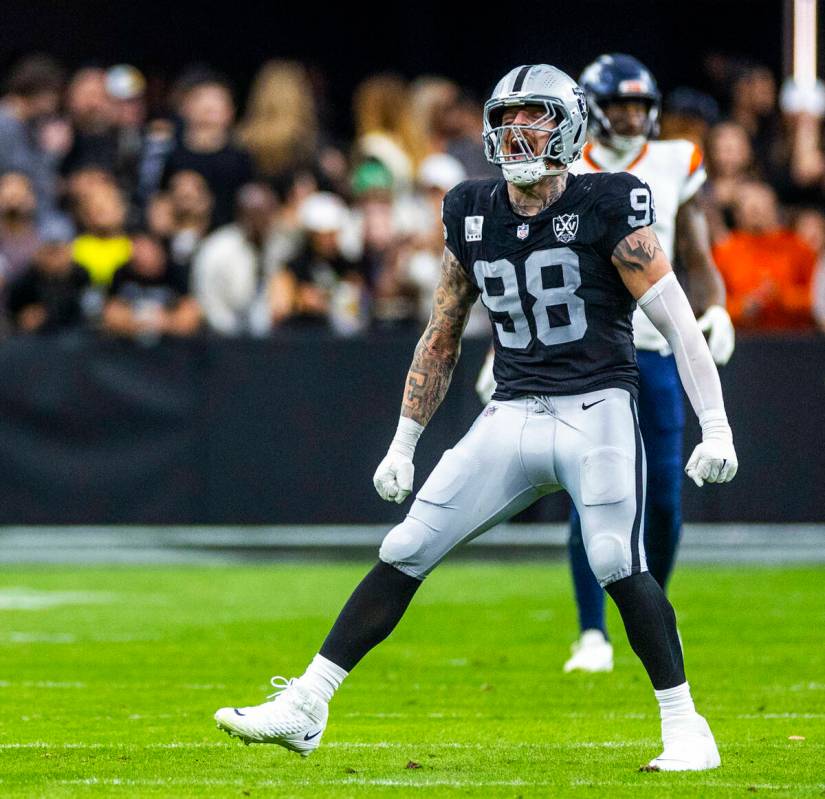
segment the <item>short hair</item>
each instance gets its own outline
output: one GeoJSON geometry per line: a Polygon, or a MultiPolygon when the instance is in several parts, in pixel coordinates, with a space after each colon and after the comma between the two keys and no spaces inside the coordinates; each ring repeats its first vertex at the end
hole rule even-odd
{"type": "Polygon", "coordinates": [[[14,96],[31,97],[47,92],[61,92],[65,81],[65,72],[59,63],[48,55],[37,54],[24,57],[14,65],[6,81],[5,88],[6,93],[14,96]]]}

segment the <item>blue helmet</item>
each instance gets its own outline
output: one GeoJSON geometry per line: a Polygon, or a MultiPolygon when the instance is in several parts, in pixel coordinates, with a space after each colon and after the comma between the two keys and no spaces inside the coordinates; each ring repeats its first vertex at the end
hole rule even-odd
{"type": "Polygon", "coordinates": [[[638,148],[648,139],[657,136],[661,97],[655,79],[649,70],[634,57],[624,54],[606,54],[599,57],[584,69],[579,81],[586,94],[590,112],[589,116],[591,133],[610,147],[619,151],[630,151],[638,148]],[[610,102],[623,99],[639,99],[648,103],[648,118],[645,133],[640,136],[622,136],[613,131],[603,108],[610,102]]]}

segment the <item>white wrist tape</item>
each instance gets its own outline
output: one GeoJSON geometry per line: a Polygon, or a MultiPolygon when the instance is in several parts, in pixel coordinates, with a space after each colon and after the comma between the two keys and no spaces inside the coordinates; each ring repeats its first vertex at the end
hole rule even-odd
{"type": "Polygon", "coordinates": [[[410,418],[401,415],[395,435],[390,445],[390,449],[398,452],[408,457],[412,460],[418,440],[424,429],[422,425],[410,418]]]}
{"type": "Polygon", "coordinates": [[[719,377],[706,342],[685,294],[674,274],[669,272],[650,288],[638,301],[639,306],[668,342],[675,356],[680,379],[703,429],[703,438],[721,438],[726,435],[731,441],[731,435],[725,412],[719,377]]]}

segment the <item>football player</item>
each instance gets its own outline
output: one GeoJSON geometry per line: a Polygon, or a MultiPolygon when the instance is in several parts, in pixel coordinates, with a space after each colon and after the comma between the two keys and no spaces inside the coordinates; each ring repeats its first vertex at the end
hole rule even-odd
{"type": "MultiPolygon", "coordinates": [[[[572,170],[578,173],[627,171],[648,183],[655,199],[657,218],[653,228],[665,253],[672,262],[676,250],[685,269],[694,309],[699,313],[699,327],[707,334],[710,351],[717,365],[726,365],[734,349],[734,328],[725,307],[724,283],[713,262],[706,220],[697,195],[706,178],[701,151],[695,144],[684,140],[650,141],[657,135],[661,96],[650,70],[629,54],[602,55],[584,70],[579,81],[588,99],[590,139],[572,170]]],[[[649,571],[665,591],[671,573],[682,528],[681,495],[684,406],[674,356],[667,342],[639,308],[633,314],[634,338],[639,368],[639,421],[646,452],[648,470],[644,537],[649,571]]],[[[570,556],[581,634],[563,670],[608,671],[612,668],[612,648],[606,636],[604,594],[590,568],[584,546],[579,516],[574,507],[571,512],[570,556]]]]}
{"type": "MultiPolygon", "coordinates": [[[[654,77],[642,63],[627,54],[602,55],[584,70],[579,82],[588,97],[590,141],[583,148],[583,157],[570,167],[577,174],[600,172],[630,172],[650,185],[656,208],[656,221],[651,225],[667,258],[672,261],[676,249],[686,270],[694,307],[700,312],[699,327],[707,333],[710,351],[718,366],[727,363],[734,349],[734,330],[725,304],[724,284],[712,260],[706,222],[697,194],[706,178],[701,151],[689,141],[650,141],[657,133],[661,98],[654,77]]],[[[682,524],[681,495],[684,408],[675,359],[668,343],[639,307],[632,316],[639,371],[639,419],[647,461],[644,539],[649,571],[665,590],[673,567],[682,524]]],[[[588,564],[579,515],[574,506],[571,511],[569,549],[581,634],[563,671],[609,672],[613,666],[613,649],[608,639],[605,622],[604,593],[588,564]]],[[[486,404],[495,387],[489,358],[479,377],[478,394],[486,404]]]]}
{"type": "Polygon", "coordinates": [[[617,604],[631,644],[650,677],[661,711],[664,751],[644,768],[655,770],[702,770],[719,766],[718,750],[706,720],[696,712],[686,678],[673,609],[646,567],[642,533],[645,463],[636,407],[637,375],[630,316],[637,301],[673,348],[681,378],[701,425],[702,437],[688,464],[689,473],[709,482],[726,482],[736,474],[737,462],[716,368],[690,306],[652,229],[655,213],[649,186],[628,173],[571,175],[568,168],[579,156],[586,140],[587,107],[583,91],[569,76],[546,64],[514,68],[499,81],[484,109],[484,142],[488,160],[502,168],[503,179],[466,181],[446,194],[443,210],[446,245],[431,317],[413,356],[403,396],[399,424],[387,454],[373,477],[380,497],[401,504],[413,489],[413,456],[418,439],[444,397],[459,355],[461,335],[471,307],[480,295],[494,327],[496,395],[461,440],[444,455],[419,492],[404,521],[389,532],[380,547],[379,560],[351,595],[317,654],[299,679],[273,678],[274,700],[257,706],[220,708],[215,717],[220,727],[246,741],[275,743],[305,755],[317,747],[326,725],[328,702],[357,662],[392,632],[422,582],[452,548],[481,534],[549,492],[566,488],[579,510],[585,547],[595,576],[617,604]]]}

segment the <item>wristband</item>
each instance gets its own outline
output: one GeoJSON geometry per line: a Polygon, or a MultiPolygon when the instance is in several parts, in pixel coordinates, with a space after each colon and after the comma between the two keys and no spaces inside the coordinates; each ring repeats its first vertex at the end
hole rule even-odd
{"type": "Polygon", "coordinates": [[[389,449],[399,452],[412,460],[415,449],[419,438],[424,429],[422,425],[408,417],[400,416],[398,426],[395,434],[389,449]]]}
{"type": "Polygon", "coordinates": [[[699,419],[702,432],[702,437],[703,441],[712,440],[724,440],[732,443],[732,432],[724,410],[710,410],[703,412],[699,419]]]}

